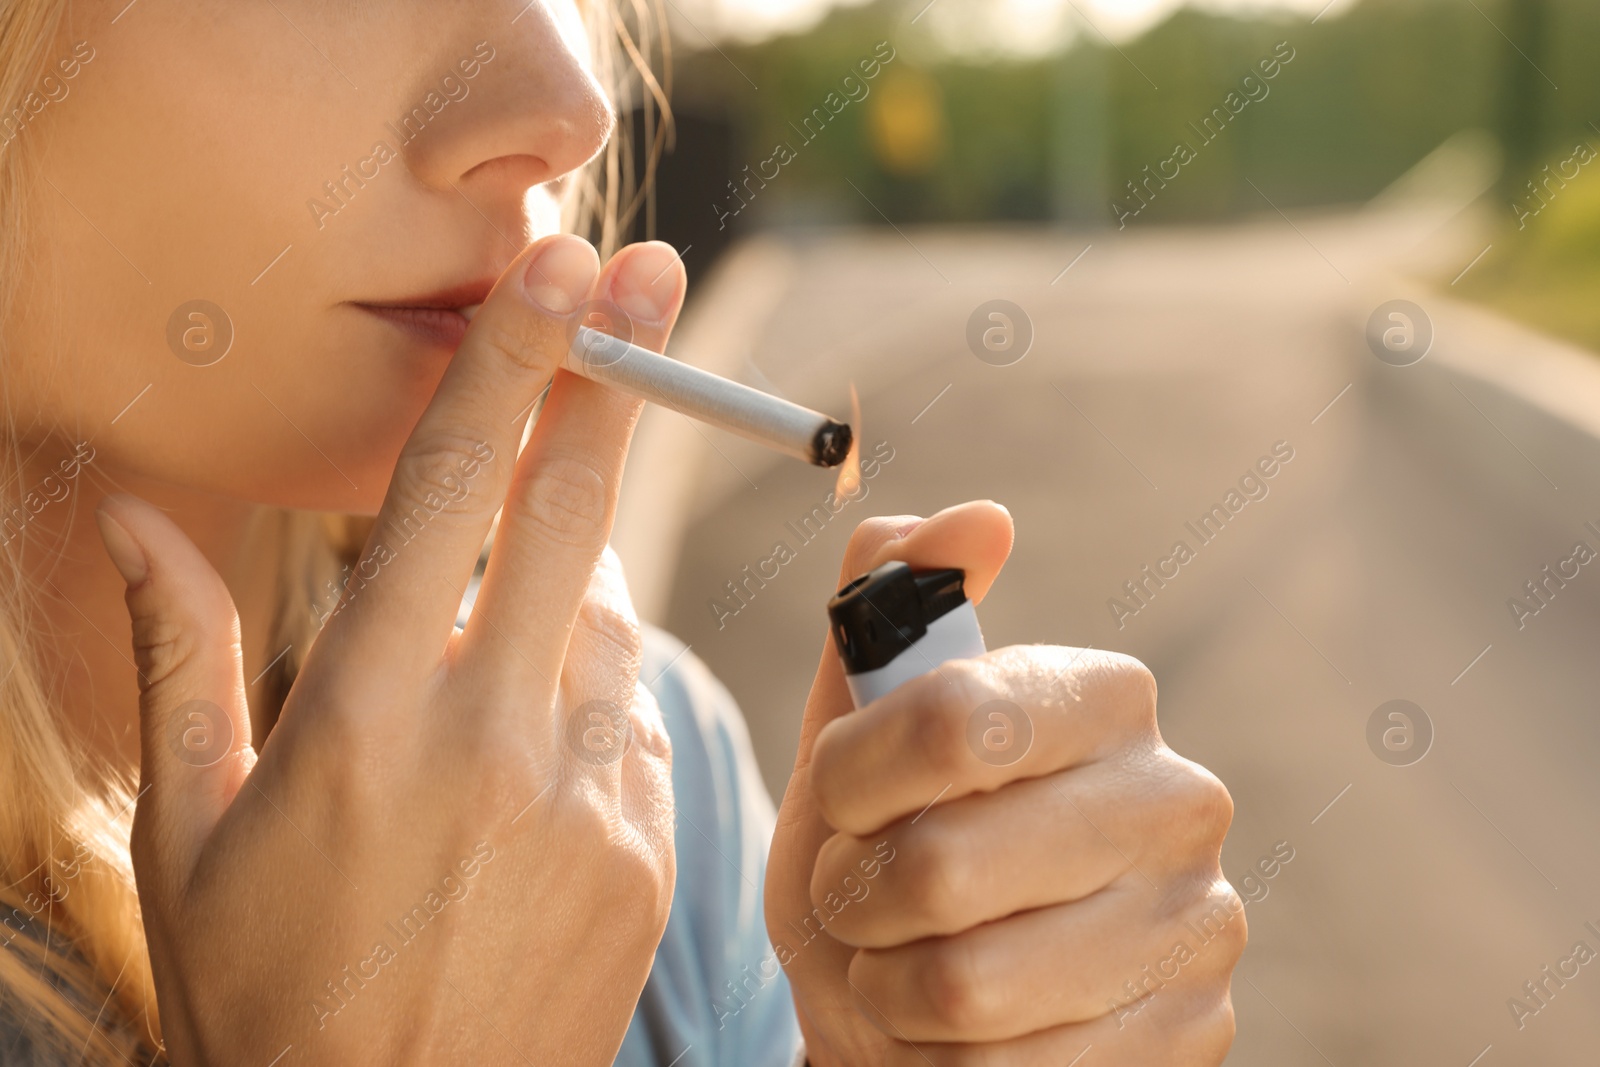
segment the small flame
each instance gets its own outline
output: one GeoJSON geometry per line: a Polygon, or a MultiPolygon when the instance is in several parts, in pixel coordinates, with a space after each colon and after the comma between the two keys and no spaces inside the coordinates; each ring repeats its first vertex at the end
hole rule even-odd
{"type": "Polygon", "coordinates": [[[859,456],[862,442],[860,401],[853,380],[850,385],[851,405],[850,425],[852,432],[852,440],[847,456],[839,468],[835,490],[836,497],[842,498],[855,495],[862,483],[862,476],[859,456]]]}

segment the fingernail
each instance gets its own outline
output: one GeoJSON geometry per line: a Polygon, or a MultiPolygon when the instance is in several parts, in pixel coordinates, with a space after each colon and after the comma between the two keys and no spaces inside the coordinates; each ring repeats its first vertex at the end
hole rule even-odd
{"type": "Polygon", "coordinates": [[[599,268],[598,256],[592,245],[578,237],[564,235],[552,239],[529,263],[524,280],[526,292],[533,301],[551,314],[566,315],[574,311],[587,296],[599,268]]]}
{"type": "Polygon", "coordinates": [[[635,321],[653,324],[663,321],[674,307],[682,284],[682,272],[676,265],[680,257],[670,245],[660,242],[649,242],[631,249],[610,283],[610,299],[635,321]]]}
{"type": "Polygon", "coordinates": [[[129,586],[137,585],[148,576],[148,560],[143,550],[122,525],[98,507],[95,512],[96,520],[109,557],[129,586]]]}

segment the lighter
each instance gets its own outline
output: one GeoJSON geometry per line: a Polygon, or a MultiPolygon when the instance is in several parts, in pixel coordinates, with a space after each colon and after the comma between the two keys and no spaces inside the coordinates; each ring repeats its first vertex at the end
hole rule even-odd
{"type": "Polygon", "coordinates": [[[974,608],[964,594],[964,571],[952,568],[915,571],[905,563],[894,560],[850,582],[828,602],[828,615],[854,705],[859,708],[912,678],[932,670],[950,659],[977,657],[987,651],[974,608]]]}

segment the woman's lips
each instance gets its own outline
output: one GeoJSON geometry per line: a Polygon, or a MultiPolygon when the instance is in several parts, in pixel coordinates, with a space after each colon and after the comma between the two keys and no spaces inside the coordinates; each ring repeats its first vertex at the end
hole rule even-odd
{"type": "Polygon", "coordinates": [[[363,310],[410,332],[431,344],[443,347],[453,352],[460,344],[467,330],[468,318],[455,308],[356,304],[363,310]]]}
{"type": "Polygon", "coordinates": [[[442,347],[451,352],[459,346],[465,334],[472,311],[486,299],[495,282],[495,276],[484,275],[474,280],[423,293],[417,293],[398,299],[371,301],[356,300],[351,302],[356,307],[407,331],[432,345],[442,347]]]}

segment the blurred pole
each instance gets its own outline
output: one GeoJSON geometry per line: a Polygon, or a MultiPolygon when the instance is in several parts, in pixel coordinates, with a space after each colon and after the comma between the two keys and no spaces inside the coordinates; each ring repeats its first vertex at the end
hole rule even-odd
{"type": "Polygon", "coordinates": [[[1110,218],[1110,99],[1106,50],[1084,42],[1062,50],[1054,71],[1053,87],[1051,168],[1053,213],[1056,220],[1080,224],[1106,224],[1110,218]]]}
{"type": "Polygon", "coordinates": [[[1549,35],[1551,23],[1551,0],[1505,0],[1501,8],[1505,41],[1501,49],[1498,133],[1506,157],[1502,182],[1508,195],[1519,195],[1531,175],[1540,168],[1544,144],[1548,97],[1555,89],[1547,79],[1549,68],[1549,35]]]}

